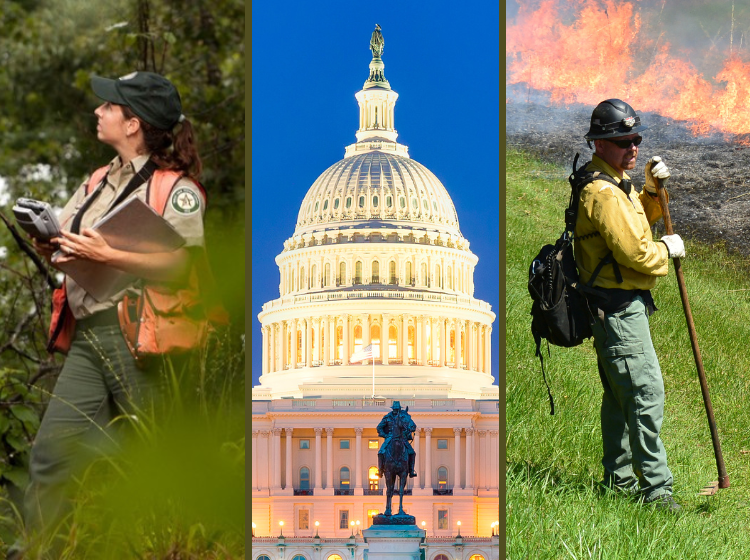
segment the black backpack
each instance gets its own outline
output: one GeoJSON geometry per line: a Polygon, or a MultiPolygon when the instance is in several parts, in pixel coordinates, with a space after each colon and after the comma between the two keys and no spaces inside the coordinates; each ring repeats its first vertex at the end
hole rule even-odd
{"type": "MultiPolygon", "coordinates": [[[[536,355],[540,360],[544,381],[547,388],[552,415],[554,412],[554,403],[544,370],[541,343],[542,339],[547,340],[549,353],[549,344],[564,347],[575,347],[593,335],[592,328],[595,318],[588,304],[587,295],[597,295],[599,299],[606,300],[606,296],[591,286],[603,267],[613,263],[616,280],[622,282],[619,268],[611,252],[598,264],[587,284],[580,283],[573,251],[573,238],[577,217],[579,199],[582,189],[594,180],[605,180],[617,186],[617,182],[611,177],[603,173],[586,171],[587,164],[577,168],[578,153],[573,163],[573,172],[569,177],[571,192],[569,204],[565,212],[565,230],[554,245],[545,245],[530,264],[528,289],[533,301],[531,310],[532,322],[531,329],[536,345],[536,355]]],[[[595,232],[589,236],[599,235],[595,232]]]]}

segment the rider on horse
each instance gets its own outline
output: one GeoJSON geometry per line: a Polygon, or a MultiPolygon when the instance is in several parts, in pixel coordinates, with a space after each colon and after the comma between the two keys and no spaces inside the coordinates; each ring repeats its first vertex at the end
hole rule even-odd
{"type": "Polygon", "coordinates": [[[380,477],[384,476],[384,466],[386,451],[391,445],[391,441],[394,433],[398,433],[403,434],[403,442],[407,450],[408,460],[409,478],[418,476],[414,469],[415,463],[415,451],[409,442],[413,440],[413,433],[416,429],[416,425],[411,418],[407,411],[402,411],[401,406],[399,401],[394,401],[392,405],[392,412],[383,417],[377,428],[378,435],[386,439],[378,452],[378,469],[380,477]],[[400,430],[394,430],[397,426],[400,430]]]}

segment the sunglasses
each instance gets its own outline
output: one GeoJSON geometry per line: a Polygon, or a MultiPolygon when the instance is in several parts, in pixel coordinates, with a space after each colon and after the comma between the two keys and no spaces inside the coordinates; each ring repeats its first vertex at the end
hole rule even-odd
{"type": "Polygon", "coordinates": [[[643,138],[641,136],[637,136],[637,137],[629,139],[621,140],[609,139],[605,139],[609,142],[614,144],[618,147],[622,149],[626,149],[633,145],[637,147],[641,143],[643,138]]]}

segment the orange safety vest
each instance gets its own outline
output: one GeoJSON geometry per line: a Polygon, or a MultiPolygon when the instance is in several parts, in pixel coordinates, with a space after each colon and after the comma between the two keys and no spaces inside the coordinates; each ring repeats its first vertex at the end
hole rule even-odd
{"type": "MultiPolygon", "coordinates": [[[[137,361],[140,357],[196,348],[204,344],[208,329],[208,313],[202,306],[199,288],[199,279],[205,284],[211,284],[213,280],[203,252],[191,266],[186,286],[176,291],[169,291],[153,286],[145,286],[140,297],[134,299],[127,296],[117,305],[120,325],[129,347],[137,361]]],[[[68,305],[65,281],[62,286],[53,292],[48,351],[68,354],[75,330],[75,319],[68,305]]],[[[171,192],[183,174],[170,170],[156,170],[147,185],[146,203],[162,216],[171,192]]],[[[93,187],[101,183],[109,169],[108,165],[94,171],[85,187],[85,194],[89,195],[93,187]]],[[[218,306],[212,310],[214,320],[225,323],[225,312],[218,306]]],[[[197,183],[205,204],[206,196],[203,187],[197,183]]]]}

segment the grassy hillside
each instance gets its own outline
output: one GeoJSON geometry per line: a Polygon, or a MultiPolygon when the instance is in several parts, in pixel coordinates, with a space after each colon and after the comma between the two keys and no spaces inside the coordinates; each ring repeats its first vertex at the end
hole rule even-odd
{"type": "MultiPolygon", "coordinates": [[[[530,298],[527,291],[528,265],[543,244],[554,242],[563,230],[563,212],[569,196],[568,170],[541,163],[522,153],[510,151],[506,154],[507,261],[506,274],[507,296],[506,447],[507,451],[506,542],[508,559],[608,558],[677,559],[746,559],[750,553],[750,281],[748,261],[727,255],[720,247],[707,247],[688,242],[683,267],[731,486],[710,498],[696,496],[703,485],[718,479],[706,416],[678,289],[671,265],[668,278],[660,280],[653,294],[659,311],[651,318],[651,333],[664,377],[666,400],[662,437],[674,477],[675,498],[686,511],[678,518],[599,489],[602,476],[599,413],[602,392],[592,340],[574,349],[551,347],[551,357],[545,356],[545,366],[555,401],[556,415],[550,416],[547,396],[530,329],[530,298]]],[[[676,197],[680,186],[672,185],[676,197]]]]}

